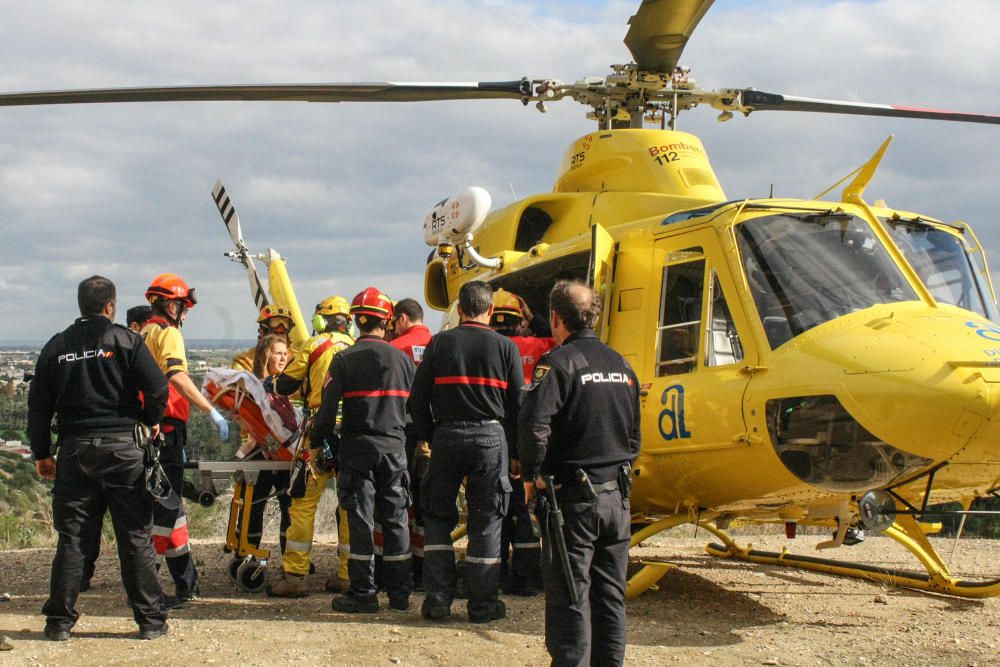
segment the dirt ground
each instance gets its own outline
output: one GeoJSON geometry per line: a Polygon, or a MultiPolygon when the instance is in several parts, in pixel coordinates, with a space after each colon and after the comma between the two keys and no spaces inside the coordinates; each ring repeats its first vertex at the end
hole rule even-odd
{"type": "MultiPolygon", "coordinates": [[[[289,663],[335,665],[519,665],[548,663],[542,638],[543,599],[507,597],[508,619],[483,626],[466,623],[463,602],[456,602],[452,619],[443,623],[423,621],[419,614],[420,595],[415,593],[411,612],[384,611],[359,617],[333,612],[322,585],[336,558],[334,537],[321,537],[316,551],[319,574],[311,578],[312,595],[296,602],[239,593],[223,571],[226,560],[219,541],[199,541],[194,546],[201,573],[202,598],[171,614],[169,636],[153,642],[138,642],[120,583],[113,548],[105,547],[92,590],[82,595],[77,606],[82,615],[69,643],[45,642],[39,610],[46,596],[52,550],[25,550],[4,553],[0,559],[0,592],[10,593],[11,600],[0,602],[0,631],[14,648],[0,654],[0,664],[116,665],[121,664],[217,664],[272,665],[289,663]]],[[[634,557],[665,559],[680,564],[658,586],[629,604],[628,665],[1000,665],[1000,600],[960,600],[777,567],[744,564],[712,558],[702,550],[708,536],[674,531],[632,551],[634,557]]],[[[1000,578],[1000,542],[968,539],[959,544],[951,569],[967,577],[1000,578]]],[[[887,567],[914,568],[909,555],[888,538],[870,538],[866,543],[835,554],[887,567]]],[[[779,550],[787,541],[779,536],[746,537],[759,549],[779,550]]],[[[817,537],[800,537],[788,546],[810,554],[817,537]]],[[[937,540],[939,550],[947,561],[953,541],[937,540]]]]}

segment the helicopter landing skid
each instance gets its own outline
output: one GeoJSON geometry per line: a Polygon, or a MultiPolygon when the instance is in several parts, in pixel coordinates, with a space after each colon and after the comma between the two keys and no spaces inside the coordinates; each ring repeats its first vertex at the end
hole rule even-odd
{"type": "Polygon", "coordinates": [[[937,552],[927,539],[918,522],[911,516],[897,516],[895,523],[884,533],[912,552],[928,572],[924,573],[894,569],[859,563],[798,555],[787,551],[773,552],[756,550],[750,545],[741,547],[725,532],[710,524],[700,525],[720,539],[724,544],[712,543],[706,545],[706,552],[712,556],[736,559],[755,563],[791,567],[840,576],[847,576],[871,581],[890,586],[920,590],[963,598],[985,598],[1000,595],[1000,579],[984,581],[970,581],[953,577],[937,552]]]}
{"type": "MultiPolygon", "coordinates": [[[[664,575],[678,566],[669,562],[653,561],[640,561],[641,569],[629,578],[626,584],[625,599],[631,600],[636,598],[647,590],[651,589],[657,590],[657,584],[664,575]]],[[[691,522],[691,517],[683,514],[678,514],[655,521],[632,533],[630,540],[630,547],[635,547],[645,540],[660,532],[691,522]]]]}

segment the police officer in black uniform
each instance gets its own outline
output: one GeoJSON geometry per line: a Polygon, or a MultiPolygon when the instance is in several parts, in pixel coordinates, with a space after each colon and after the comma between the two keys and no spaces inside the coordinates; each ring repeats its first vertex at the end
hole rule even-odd
{"type": "Polygon", "coordinates": [[[153,639],[167,633],[163,593],[155,569],[155,555],[151,540],[153,499],[145,489],[143,452],[137,447],[136,423],[142,423],[157,433],[167,400],[167,381],[139,335],[114,323],[116,293],[114,284],[105,277],[93,276],[79,284],[78,299],[81,316],[69,328],[53,337],[40,352],[28,397],[29,416],[28,433],[37,472],[42,478],[55,480],[53,495],[53,522],[59,537],[51,574],[50,595],[42,610],[46,616],[45,637],[57,641],[67,640],[79,615],[75,609],[84,569],[83,539],[100,529],[105,503],[110,510],[118,547],[122,578],[142,639],[153,639]],[[54,415],[57,419],[58,457],[54,456],[49,428],[54,415]]]}
{"type": "Polygon", "coordinates": [[[640,449],[639,387],[635,373],[621,355],[599,341],[593,329],[600,312],[599,299],[589,286],[560,280],[550,293],[550,316],[553,334],[560,346],[543,356],[537,365],[521,411],[518,444],[526,497],[541,493],[541,476],[554,476],[557,499],[565,521],[563,532],[579,602],[573,604],[552,540],[543,535],[543,574],[546,602],[546,645],[554,665],[622,665],[625,651],[625,617],[624,596],[630,534],[630,509],[628,500],[631,466],[640,449]]]}
{"type": "Polygon", "coordinates": [[[311,434],[311,441],[336,450],[339,464],[338,499],[347,513],[350,542],[348,569],[350,584],[348,592],[335,597],[332,602],[333,609],[344,612],[375,613],[379,608],[375,583],[373,522],[376,509],[380,518],[384,541],[382,582],[388,590],[390,607],[398,611],[409,610],[410,576],[410,552],[407,509],[409,503],[405,443],[406,402],[414,373],[414,364],[406,355],[384,340],[387,322],[392,314],[392,302],[375,288],[369,287],[355,297],[350,310],[362,335],[354,345],[337,354],[330,364],[327,383],[311,434]],[[338,407],[343,400],[339,447],[334,432],[338,407]]]}
{"type": "MultiPolygon", "coordinates": [[[[82,536],[82,548],[85,560],[81,583],[80,592],[84,592],[90,589],[92,580],[100,553],[103,523],[103,519],[95,524],[95,530],[90,534],[82,536]]],[[[134,332],[139,333],[146,322],[152,315],[152,308],[148,305],[140,305],[127,309],[126,314],[126,326],[134,332]]],[[[103,518],[107,508],[102,505],[99,509],[95,510],[95,514],[99,513],[103,518]]]]}
{"type": "Polygon", "coordinates": [[[488,327],[492,308],[492,287],[481,281],[469,281],[459,290],[458,311],[462,321],[458,327],[435,335],[427,347],[414,380],[409,406],[420,439],[432,443],[429,470],[421,485],[425,523],[424,574],[425,599],[421,612],[426,619],[447,618],[455,595],[456,573],[451,534],[459,519],[455,499],[463,479],[467,477],[468,535],[466,570],[469,586],[468,614],[470,622],[487,622],[505,617],[507,607],[498,599],[501,523],[510,489],[506,432],[515,433],[517,414],[524,381],[519,350],[514,343],[488,327]]]}

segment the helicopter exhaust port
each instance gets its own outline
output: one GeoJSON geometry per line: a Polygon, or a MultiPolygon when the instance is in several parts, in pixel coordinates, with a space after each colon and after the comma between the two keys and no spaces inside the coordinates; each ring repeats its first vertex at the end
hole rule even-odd
{"type": "Polygon", "coordinates": [[[490,210],[492,201],[488,191],[481,187],[471,186],[454,196],[438,202],[425,217],[423,225],[426,245],[437,247],[437,255],[446,261],[457,251],[459,264],[464,270],[478,266],[489,269],[499,269],[502,265],[502,258],[488,258],[481,256],[473,245],[474,235],[482,225],[490,210]],[[467,256],[471,263],[464,261],[467,256]]]}

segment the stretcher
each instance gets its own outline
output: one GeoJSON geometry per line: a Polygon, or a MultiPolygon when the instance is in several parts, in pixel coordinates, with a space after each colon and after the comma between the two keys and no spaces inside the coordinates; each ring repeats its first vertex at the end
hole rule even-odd
{"type": "MultiPolygon", "coordinates": [[[[210,369],[205,376],[202,392],[217,408],[230,414],[233,420],[239,424],[244,435],[270,459],[291,461],[295,452],[291,449],[299,434],[302,418],[301,411],[294,409],[294,415],[283,414],[273,407],[260,379],[245,370],[210,369]]],[[[242,452],[244,457],[249,454],[251,450],[242,452]]]]}
{"type": "Polygon", "coordinates": [[[301,425],[303,416],[297,408],[292,419],[273,408],[260,380],[246,371],[211,369],[206,376],[201,392],[219,409],[229,414],[232,420],[240,425],[241,431],[247,438],[234,461],[196,461],[188,465],[201,475],[197,491],[200,504],[211,504],[217,494],[215,481],[232,479],[234,484],[224,549],[233,553],[235,557],[228,567],[228,574],[241,590],[253,593],[262,591],[267,583],[267,566],[271,551],[255,546],[248,541],[250,509],[255,501],[254,490],[261,471],[291,471],[296,454],[302,442],[302,427],[290,428],[289,420],[301,425]],[[263,454],[263,458],[247,459],[259,452],[263,454]]]}
{"type": "Polygon", "coordinates": [[[262,591],[267,583],[267,567],[271,550],[253,546],[247,539],[250,517],[250,508],[254,500],[254,489],[261,471],[288,471],[292,465],[289,461],[266,460],[257,459],[250,461],[198,461],[189,463],[186,467],[194,468],[201,475],[200,493],[213,498],[217,495],[215,481],[233,479],[234,485],[226,536],[225,548],[234,554],[234,559],[228,566],[228,575],[242,591],[253,593],[262,591]]]}

